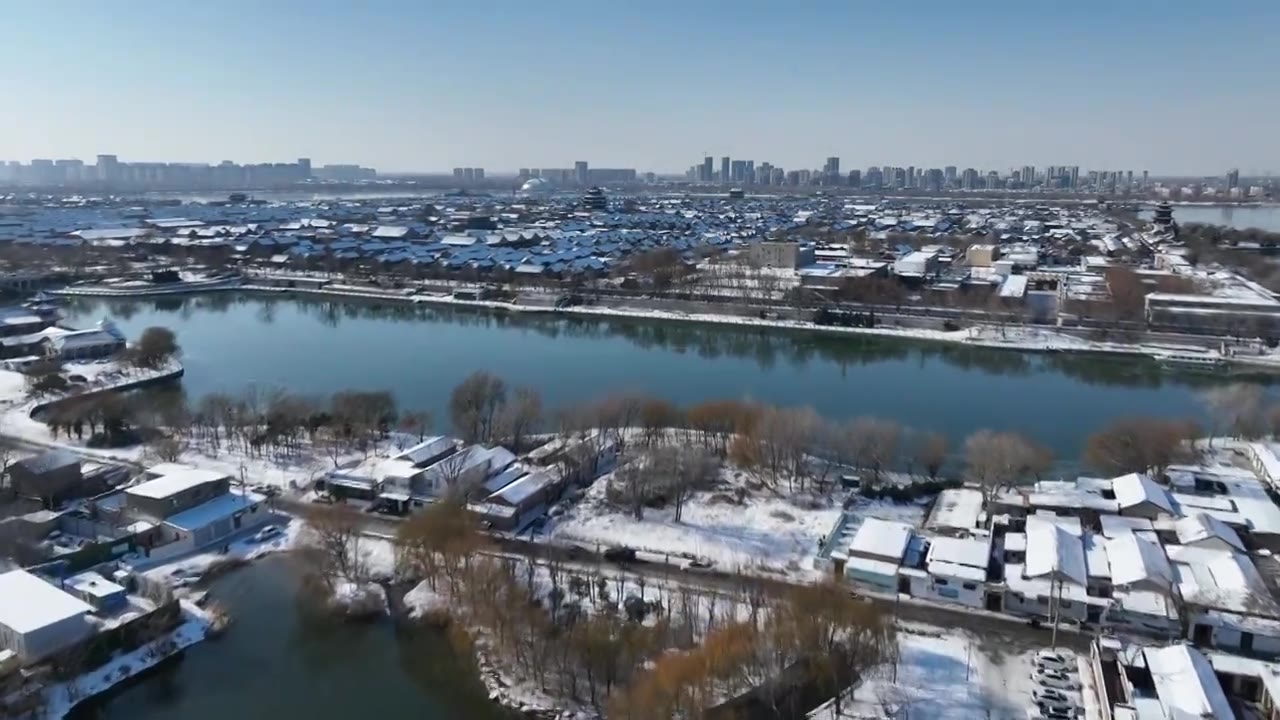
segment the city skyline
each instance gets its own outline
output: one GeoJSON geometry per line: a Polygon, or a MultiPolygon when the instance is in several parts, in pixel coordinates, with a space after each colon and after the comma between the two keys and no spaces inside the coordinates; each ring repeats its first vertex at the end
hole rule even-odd
{"type": "Polygon", "coordinates": [[[120,6],[83,2],[71,13],[58,3],[9,7],[0,35],[0,57],[15,71],[6,88],[12,111],[0,117],[0,158],[90,157],[102,151],[135,158],[191,159],[316,157],[317,162],[355,163],[390,172],[561,165],[565,158],[588,157],[599,165],[678,173],[693,156],[759,157],[761,147],[782,167],[806,167],[829,155],[896,163],[940,161],[961,166],[1006,168],[1030,161],[1066,160],[1084,167],[1142,167],[1160,175],[1206,175],[1239,166],[1245,176],[1280,168],[1280,141],[1266,126],[1280,111],[1268,54],[1270,29],[1280,24],[1280,5],[1247,0],[1224,7],[1186,2],[1118,5],[1089,0],[1064,6],[993,1],[972,7],[932,1],[903,7],[816,0],[787,8],[768,2],[655,3],[639,7],[568,0],[506,6],[502,12],[448,0],[427,6],[396,0],[364,5],[286,0],[261,6],[242,0],[205,4],[141,1],[120,6]]]}

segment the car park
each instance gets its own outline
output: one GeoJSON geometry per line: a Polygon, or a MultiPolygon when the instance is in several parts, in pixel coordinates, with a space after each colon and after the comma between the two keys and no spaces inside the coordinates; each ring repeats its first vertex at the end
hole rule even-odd
{"type": "Polygon", "coordinates": [[[1066,652],[1050,650],[1045,650],[1037,652],[1033,660],[1036,667],[1044,669],[1056,670],[1064,672],[1074,672],[1076,668],[1075,659],[1074,655],[1066,652]]]}
{"type": "Polygon", "coordinates": [[[1042,669],[1038,669],[1033,672],[1032,677],[1036,683],[1047,688],[1054,688],[1062,690],[1073,690],[1078,687],[1078,683],[1069,675],[1060,671],[1042,669]]]}

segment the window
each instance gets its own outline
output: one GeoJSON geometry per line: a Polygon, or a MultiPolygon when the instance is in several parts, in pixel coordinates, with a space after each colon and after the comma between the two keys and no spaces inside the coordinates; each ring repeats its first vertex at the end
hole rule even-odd
{"type": "Polygon", "coordinates": [[[1065,608],[1071,608],[1073,604],[1069,601],[1062,600],[1064,601],[1060,601],[1060,607],[1065,608]]]}
{"type": "Polygon", "coordinates": [[[1041,597],[1037,597],[1037,600],[1038,604],[1042,605],[1046,605],[1049,603],[1048,602],[1047,598],[1040,596],[1041,597]]]}
{"type": "Polygon", "coordinates": [[[935,584],[940,586],[944,586],[948,585],[948,581],[944,578],[935,578],[935,584]]]}
{"type": "Polygon", "coordinates": [[[977,589],[976,584],[971,582],[966,582],[962,584],[964,590],[972,591],[977,589]]]}

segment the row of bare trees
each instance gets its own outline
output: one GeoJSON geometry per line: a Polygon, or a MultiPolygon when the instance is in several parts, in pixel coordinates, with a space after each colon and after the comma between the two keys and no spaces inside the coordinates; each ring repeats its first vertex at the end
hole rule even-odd
{"type": "Polygon", "coordinates": [[[798,587],[772,597],[745,580],[743,593],[724,595],[680,585],[653,587],[649,578],[545,564],[488,554],[485,540],[460,504],[438,502],[400,527],[396,538],[398,573],[423,580],[443,600],[451,621],[481,641],[485,653],[551,695],[591,706],[610,718],[703,718],[708,708],[788,672],[794,680],[822,680],[838,688],[853,675],[881,664],[893,655],[897,644],[890,617],[875,606],[854,600],[845,589],[832,585],[798,587]]]}

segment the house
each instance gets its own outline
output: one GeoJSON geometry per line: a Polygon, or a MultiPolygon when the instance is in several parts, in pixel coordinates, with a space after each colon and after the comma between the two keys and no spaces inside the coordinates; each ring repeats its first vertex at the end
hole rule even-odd
{"type": "Polygon", "coordinates": [[[12,651],[26,664],[34,663],[77,643],[93,632],[87,618],[93,607],[22,569],[0,574],[0,648],[12,651]]]}
{"type": "Polygon", "coordinates": [[[874,589],[892,593],[899,592],[898,571],[907,552],[908,546],[914,536],[914,529],[907,523],[871,518],[867,518],[857,529],[845,553],[832,555],[837,562],[843,560],[845,576],[853,582],[866,585],[874,589]]]}
{"type": "Polygon", "coordinates": [[[1083,681],[1097,691],[1083,693],[1085,717],[1172,720],[1239,717],[1232,708],[1214,667],[1201,650],[1182,642],[1162,647],[1132,644],[1118,638],[1104,637],[1094,641],[1087,666],[1082,669],[1083,681]]]}
{"type": "Polygon", "coordinates": [[[230,487],[230,477],[223,473],[170,463],[153,466],[149,473],[155,478],[124,489],[127,510],[135,517],[159,521],[193,508],[227,493],[230,487]]]}
{"type": "Polygon", "coordinates": [[[223,493],[205,502],[168,517],[154,529],[153,544],[149,550],[148,557],[171,557],[225,541],[232,534],[265,524],[272,517],[265,505],[266,498],[251,492],[232,490],[223,493]]]}
{"type": "Polygon", "coordinates": [[[58,448],[19,460],[10,465],[8,472],[13,489],[21,496],[39,499],[48,506],[53,506],[65,500],[80,496],[77,490],[83,479],[79,457],[67,451],[58,448]]]}
{"type": "Polygon", "coordinates": [[[123,334],[108,320],[103,320],[94,328],[79,330],[68,330],[51,327],[42,343],[46,355],[64,360],[90,360],[106,358],[115,355],[124,349],[126,344],[123,334]]]}
{"type": "Polygon", "coordinates": [[[126,588],[107,579],[97,572],[88,571],[73,576],[63,581],[63,590],[92,606],[99,613],[113,613],[125,608],[128,604],[126,588]]]}
{"type": "Polygon", "coordinates": [[[975,608],[983,608],[986,604],[986,585],[991,557],[991,541],[989,536],[980,538],[961,538],[941,537],[930,539],[925,557],[925,577],[911,577],[911,596],[929,598],[958,603],[975,608]]]}
{"type": "Polygon", "coordinates": [[[1119,506],[1120,515],[1142,517],[1153,519],[1162,515],[1176,515],[1170,493],[1159,485],[1149,476],[1144,473],[1132,473],[1112,479],[1112,491],[1119,506]]]}

